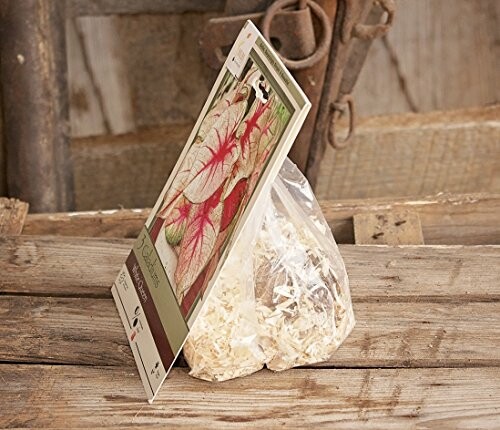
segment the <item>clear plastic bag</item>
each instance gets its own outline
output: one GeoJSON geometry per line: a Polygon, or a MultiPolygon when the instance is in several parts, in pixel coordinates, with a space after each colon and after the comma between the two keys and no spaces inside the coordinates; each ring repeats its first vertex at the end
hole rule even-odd
{"type": "Polygon", "coordinates": [[[220,381],[250,374],[266,366],[272,370],[280,371],[296,366],[326,361],[347,337],[355,323],[346,271],[336,243],[308,182],[295,165],[287,159],[271,189],[262,214],[248,223],[222,269],[219,278],[192,329],[184,348],[184,355],[191,369],[190,375],[203,379],[220,381]]]}

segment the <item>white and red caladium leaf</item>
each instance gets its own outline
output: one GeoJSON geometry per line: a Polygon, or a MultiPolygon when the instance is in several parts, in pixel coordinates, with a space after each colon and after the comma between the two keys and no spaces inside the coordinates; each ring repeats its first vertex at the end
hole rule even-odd
{"type": "Polygon", "coordinates": [[[216,102],[212,108],[208,111],[199,128],[196,137],[203,141],[207,136],[209,132],[225,110],[232,105],[248,98],[250,91],[249,87],[246,85],[238,84],[233,87],[229,88],[228,92],[222,95],[221,99],[216,102]]]}
{"type": "Polygon", "coordinates": [[[236,131],[246,109],[247,102],[244,100],[236,103],[228,107],[214,124],[201,145],[187,181],[188,184],[184,190],[184,194],[192,203],[199,203],[203,202],[217,190],[231,173],[234,164],[239,156],[239,147],[236,136],[236,131]]]}
{"type": "Polygon", "coordinates": [[[180,167],[164,197],[162,205],[159,210],[157,216],[161,218],[166,219],[175,206],[179,203],[179,200],[183,197],[182,193],[188,183],[192,167],[196,159],[198,151],[202,143],[198,142],[193,144],[186,155],[180,167]]]}
{"type": "Polygon", "coordinates": [[[221,202],[222,186],[215,193],[204,202],[193,206],[188,217],[186,229],[183,237],[180,243],[180,250],[175,275],[175,280],[177,285],[176,293],[178,300],[183,297],[202,271],[209,260],[211,256],[220,230],[220,226],[223,208],[223,203],[221,202]]]}
{"type": "Polygon", "coordinates": [[[238,141],[240,148],[240,156],[234,166],[227,186],[224,195],[224,199],[231,193],[234,186],[243,178],[248,178],[251,174],[254,168],[256,156],[257,156],[258,146],[262,128],[269,113],[270,102],[263,104],[260,100],[256,99],[241,124],[237,134],[239,135],[238,141]]]}
{"type": "Polygon", "coordinates": [[[220,229],[221,231],[225,231],[226,229],[231,223],[239,209],[241,203],[244,195],[247,190],[247,179],[243,178],[234,186],[230,194],[224,199],[223,204],[223,210],[220,229]]]}
{"type": "Polygon", "coordinates": [[[184,234],[192,203],[182,196],[177,202],[165,219],[165,235],[168,243],[173,246],[178,245],[184,234]]]}
{"type": "Polygon", "coordinates": [[[210,280],[215,272],[220,256],[219,252],[215,252],[211,257],[209,261],[203,270],[186,293],[182,299],[181,306],[181,312],[185,318],[190,312],[192,307],[196,300],[197,297],[200,292],[202,297],[210,280]]]}

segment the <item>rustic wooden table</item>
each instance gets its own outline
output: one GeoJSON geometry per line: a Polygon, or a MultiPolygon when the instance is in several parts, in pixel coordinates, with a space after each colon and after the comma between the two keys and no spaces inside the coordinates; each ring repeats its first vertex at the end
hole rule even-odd
{"type": "Polygon", "coordinates": [[[328,363],[277,373],[262,371],[248,377],[221,383],[209,383],[191,378],[186,367],[176,366],[153,405],[147,403],[122,326],[110,294],[110,286],[131,246],[132,239],[148,211],[126,211],[88,214],[26,215],[27,207],[18,202],[4,200],[0,207],[0,337],[0,428],[142,427],[251,427],[268,428],[282,426],[306,428],[318,425],[339,428],[408,428],[465,429],[500,428],[500,246],[487,245],[500,243],[499,196],[474,195],[462,197],[445,196],[423,200],[347,202],[341,204],[323,203],[324,212],[341,242],[349,242],[357,232],[356,215],[383,210],[407,209],[420,220],[424,241],[435,245],[415,246],[375,246],[346,244],[340,246],[350,277],[357,324],[351,336],[328,363]]]}

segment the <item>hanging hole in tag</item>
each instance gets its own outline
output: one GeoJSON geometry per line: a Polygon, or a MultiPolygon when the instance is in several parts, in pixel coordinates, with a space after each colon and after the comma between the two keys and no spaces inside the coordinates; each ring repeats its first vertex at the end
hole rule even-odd
{"type": "Polygon", "coordinates": [[[261,73],[256,73],[248,80],[254,90],[255,98],[259,100],[265,105],[269,99],[270,91],[270,85],[268,81],[264,77],[261,73]]]}

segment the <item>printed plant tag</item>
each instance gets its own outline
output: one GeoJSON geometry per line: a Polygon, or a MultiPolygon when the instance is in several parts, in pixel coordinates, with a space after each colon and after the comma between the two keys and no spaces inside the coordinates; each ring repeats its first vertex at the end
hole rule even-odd
{"type": "Polygon", "coordinates": [[[276,176],[310,108],[310,103],[270,46],[252,23],[247,21],[230,52],[178,161],[112,288],[112,293],[129,340],[148,399],[153,400],[180,352],[191,328],[218,276],[219,272],[246,222],[258,206],[259,198],[265,193],[276,176]]]}

